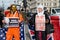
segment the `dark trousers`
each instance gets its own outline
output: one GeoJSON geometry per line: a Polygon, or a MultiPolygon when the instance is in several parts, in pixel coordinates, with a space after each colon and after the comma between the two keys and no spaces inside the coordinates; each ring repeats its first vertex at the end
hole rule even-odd
{"type": "Polygon", "coordinates": [[[46,32],[44,31],[37,31],[35,32],[36,40],[46,40],[47,38],[46,32]]]}

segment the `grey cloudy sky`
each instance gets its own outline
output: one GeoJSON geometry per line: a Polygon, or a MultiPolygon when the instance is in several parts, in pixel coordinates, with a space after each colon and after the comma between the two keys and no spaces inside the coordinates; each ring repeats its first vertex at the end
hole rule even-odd
{"type": "Polygon", "coordinates": [[[0,0],[0,7],[4,7],[4,9],[8,9],[6,8],[9,7],[12,3],[13,5],[15,0],[0,0]]]}

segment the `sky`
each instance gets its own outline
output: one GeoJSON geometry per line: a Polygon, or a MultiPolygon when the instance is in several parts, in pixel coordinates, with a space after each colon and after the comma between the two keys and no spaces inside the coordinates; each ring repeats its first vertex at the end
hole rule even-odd
{"type": "Polygon", "coordinates": [[[13,5],[15,0],[0,0],[0,7],[4,7],[4,9],[8,9],[6,8],[9,7],[12,3],[13,5]]]}

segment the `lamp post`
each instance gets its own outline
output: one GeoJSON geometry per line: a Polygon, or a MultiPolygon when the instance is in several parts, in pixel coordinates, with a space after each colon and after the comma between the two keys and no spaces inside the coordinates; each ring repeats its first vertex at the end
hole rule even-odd
{"type": "Polygon", "coordinates": [[[27,2],[26,0],[23,0],[23,5],[25,9],[25,13],[26,12],[27,2]]]}

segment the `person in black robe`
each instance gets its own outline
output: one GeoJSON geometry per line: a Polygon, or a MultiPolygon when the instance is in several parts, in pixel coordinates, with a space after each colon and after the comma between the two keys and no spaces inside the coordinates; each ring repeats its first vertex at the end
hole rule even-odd
{"type": "Polygon", "coordinates": [[[33,28],[35,32],[35,39],[38,40],[47,40],[47,34],[53,33],[54,30],[51,29],[53,29],[53,28],[50,24],[51,28],[49,29],[48,25],[49,27],[50,21],[50,20],[47,14],[46,15],[46,11],[45,13],[43,8],[45,8],[41,5],[38,5],[37,8],[37,13],[34,13],[30,20],[29,21],[30,26],[34,25],[34,27],[29,27],[32,28],[33,28]],[[43,15],[44,13],[45,17],[45,31],[36,31],[35,20],[36,15],[43,15]],[[47,31],[48,29],[49,31],[47,31]],[[49,30],[53,30],[51,31],[49,30]],[[39,37],[39,35],[40,35],[40,36],[39,37]]]}

